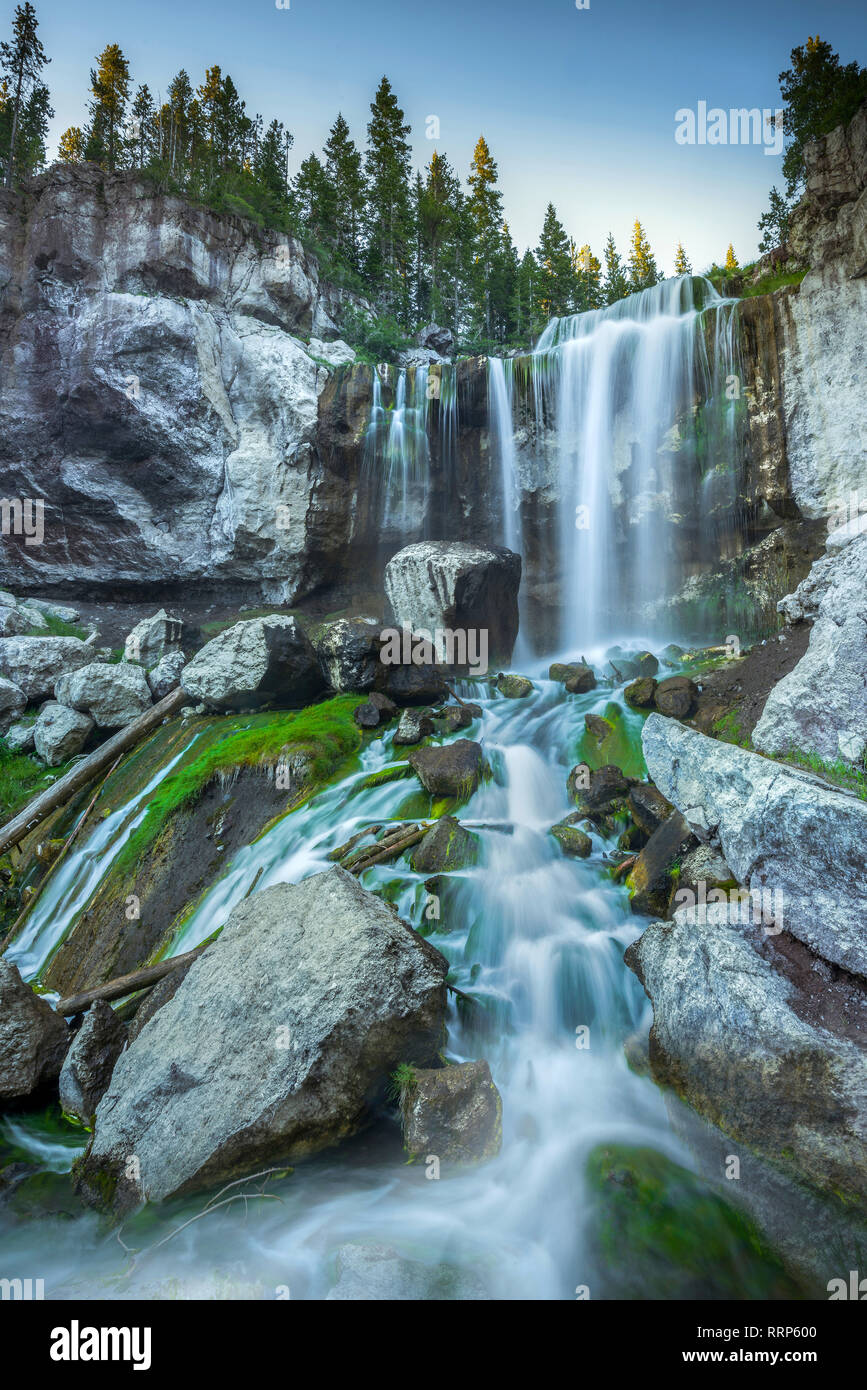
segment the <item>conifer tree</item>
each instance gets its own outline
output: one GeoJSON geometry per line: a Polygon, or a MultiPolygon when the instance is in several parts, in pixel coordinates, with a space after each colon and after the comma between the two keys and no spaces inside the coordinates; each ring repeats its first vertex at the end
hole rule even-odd
{"type": "Polygon", "coordinates": [[[413,231],[411,203],[409,125],[387,78],[383,76],[371,107],[371,119],[367,126],[368,140],[365,164],[368,185],[366,215],[368,230],[366,269],[372,289],[384,309],[405,321],[408,315],[408,273],[413,231]]]}
{"type": "Polygon", "coordinates": [[[726,255],[724,266],[726,273],[733,274],[740,270],[740,266],[734,251],[733,244],[729,243],[726,255]]]}
{"type": "Polygon", "coordinates": [[[676,276],[685,275],[690,275],[693,273],[692,266],[684,250],[682,243],[679,241],[677,245],[674,262],[674,270],[676,276]]]}
{"type": "Polygon", "coordinates": [[[588,243],[576,248],[573,240],[570,245],[574,279],[577,287],[576,306],[581,311],[597,309],[604,303],[601,279],[601,263],[593,254],[588,243]]]}
{"type": "Polygon", "coordinates": [[[125,153],[123,132],[129,95],[130,76],[128,63],[118,44],[109,44],[97,58],[98,68],[91,71],[91,100],[89,106],[90,122],[87,133],[86,157],[100,164],[110,172],[123,166],[125,153]]]}
{"type": "Polygon", "coordinates": [[[129,147],[133,167],[143,168],[149,160],[152,151],[154,104],[147,84],[138,87],[130,109],[129,147]]]}
{"type": "Polygon", "coordinates": [[[630,290],[634,292],[648,288],[656,284],[660,277],[650,245],[640,221],[636,220],[634,224],[628,267],[630,290]]]}
{"type": "Polygon", "coordinates": [[[271,208],[275,213],[286,212],[291,206],[288,178],[288,153],[293,143],[293,137],[284,127],[282,123],[275,119],[269,125],[256,147],[254,170],[256,177],[269,199],[271,208]]]}
{"type": "Polygon", "coordinates": [[[83,161],[85,157],[86,138],[81,128],[72,126],[62,133],[59,141],[58,158],[61,162],[79,163],[83,161]]]}
{"type": "Polygon", "coordinates": [[[360,240],[365,203],[365,181],[362,166],[362,155],[351,137],[348,124],[339,112],[324,147],[325,169],[333,189],[334,211],[334,226],[333,230],[335,246],[347,265],[357,270],[360,263],[360,240]]]}
{"type": "Polygon", "coordinates": [[[325,243],[332,241],[334,232],[335,210],[334,191],[323,165],[315,153],[311,153],[302,163],[295,181],[294,191],[299,214],[305,226],[318,242],[325,243]]]}
{"type": "Polygon", "coordinates": [[[484,136],[480,135],[475,147],[468,180],[469,191],[468,212],[472,231],[474,276],[474,295],[478,326],[488,340],[492,335],[492,304],[491,279],[496,259],[502,248],[502,195],[497,185],[498,169],[484,136]]]}
{"type": "Polygon", "coordinates": [[[54,114],[50,107],[48,89],[40,82],[39,73],[49,61],[37,34],[38,22],[33,6],[26,0],[26,4],[16,6],[12,26],[13,36],[11,42],[0,42],[0,69],[4,78],[2,113],[6,118],[0,126],[0,155],[4,168],[4,186],[12,187],[13,176],[30,173],[44,161],[44,139],[49,118],[54,114]],[[20,145],[22,130],[28,149],[28,156],[22,160],[20,145]]]}
{"type": "Polygon", "coordinates": [[[605,272],[602,288],[602,293],[605,304],[610,305],[627,296],[630,291],[629,283],[612,235],[609,231],[603,253],[605,272]]]}
{"type": "Polygon", "coordinates": [[[570,243],[553,204],[548,203],[539,244],[535,253],[539,269],[536,285],[537,306],[545,318],[564,315],[573,311],[576,286],[570,250],[570,243]]]}

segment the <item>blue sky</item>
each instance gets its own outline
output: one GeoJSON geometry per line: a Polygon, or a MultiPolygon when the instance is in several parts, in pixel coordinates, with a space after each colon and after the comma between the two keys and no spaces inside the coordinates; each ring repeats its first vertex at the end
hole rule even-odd
{"type": "MultiPolygon", "coordinates": [[[[664,272],[670,273],[675,244],[680,237],[697,270],[722,257],[730,239],[742,262],[753,257],[759,237],[755,225],[773,182],[781,186],[780,159],[753,145],[682,146],[674,141],[676,109],[697,107],[776,107],[779,71],[788,66],[790,49],[818,31],[847,61],[867,61],[867,7],[859,0],[825,0],[821,6],[801,0],[726,0],[715,6],[703,0],[589,0],[589,8],[578,10],[574,0],[363,0],[289,0],[290,9],[278,9],[274,0],[152,0],[122,7],[113,0],[34,0],[46,49],[53,61],[46,73],[56,110],[52,140],[67,126],[84,121],[89,69],[106,42],[119,42],[130,62],[134,82],[146,81],[154,93],[164,93],[172,74],[184,66],[197,86],[207,65],[217,63],[232,75],[250,111],[280,118],[294,132],[293,169],[311,149],[319,149],[338,110],[343,110],[358,143],[364,144],[371,97],[383,73],[389,76],[412,126],[416,162],[425,163],[436,145],[465,178],[475,140],[483,131],[498,163],[508,221],[519,248],[536,244],[546,204],[553,201],[569,233],[599,254],[609,228],[624,252],[635,217],[641,218],[664,272]],[[432,114],[440,119],[440,140],[425,139],[425,121],[432,114]]],[[[4,34],[14,7],[6,1],[4,34]]]]}

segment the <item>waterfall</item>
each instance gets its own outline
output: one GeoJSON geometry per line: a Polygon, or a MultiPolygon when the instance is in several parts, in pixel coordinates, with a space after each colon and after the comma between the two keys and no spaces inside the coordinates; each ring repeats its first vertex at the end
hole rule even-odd
{"type": "Polygon", "coordinates": [[[398,369],[392,406],[383,403],[383,384],[390,385],[391,369],[382,363],[374,372],[370,415],[365,437],[362,472],[374,501],[380,540],[401,542],[422,534],[425,522],[430,468],[430,451],[428,439],[428,414],[431,395],[428,386],[429,368],[425,366],[398,369]]]}
{"type": "Polygon", "coordinates": [[[514,383],[513,359],[504,360],[491,357],[488,362],[488,403],[491,440],[499,461],[500,481],[503,512],[503,544],[512,550],[520,551],[520,497],[516,463],[513,411],[514,383]]]}

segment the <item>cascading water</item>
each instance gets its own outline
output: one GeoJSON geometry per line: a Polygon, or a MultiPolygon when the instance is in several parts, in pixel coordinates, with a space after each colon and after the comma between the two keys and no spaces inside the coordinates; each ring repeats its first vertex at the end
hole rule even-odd
{"type": "Polygon", "coordinates": [[[370,416],[365,438],[363,471],[370,493],[377,501],[375,512],[380,540],[404,539],[409,534],[421,534],[425,523],[430,465],[428,430],[429,395],[427,366],[398,370],[394,391],[393,405],[388,409],[383,403],[383,375],[388,383],[389,369],[378,368],[374,371],[370,416]]]}
{"type": "Polygon", "coordinates": [[[520,505],[519,482],[517,472],[513,412],[514,382],[513,361],[491,357],[488,361],[488,386],[490,430],[493,444],[499,459],[503,520],[502,542],[511,550],[521,551],[520,505]]]}

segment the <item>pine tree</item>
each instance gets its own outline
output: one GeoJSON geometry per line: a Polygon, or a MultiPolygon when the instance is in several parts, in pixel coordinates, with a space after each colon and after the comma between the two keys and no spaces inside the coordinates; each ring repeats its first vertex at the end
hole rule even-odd
{"type": "Polygon", "coordinates": [[[333,240],[335,220],[335,206],[334,191],[323,165],[315,153],[311,153],[302,163],[295,181],[294,191],[299,214],[305,226],[316,241],[326,243],[333,240]]]}
{"type": "Polygon", "coordinates": [[[604,303],[601,279],[601,263],[593,254],[588,243],[576,248],[573,240],[570,245],[573,274],[577,288],[576,307],[582,311],[598,309],[604,303]]]}
{"type": "Polygon", "coordinates": [[[552,204],[548,203],[539,244],[535,253],[539,269],[536,285],[537,306],[545,318],[564,315],[572,312],[577,288],[570,253],[570,242],[552,204]]]}
{"type": "Polygon", "coordinates": [[[264,190],[273,213],[287,212],[291,204],[288,179],[288,152],[293,142],[293,136],[285,130],[281,122],[273,119],[257,145],[254,166],[255,177],[264,190]]]}
{"type": "Polygon", "coordinates": [[[58,159],[62,162],[79,163],[83,161],[85,157],[86,138],[81,128],[73,126],[68,128],[60,137],[58,152],[58,159]]]}
{"type": "Polygon", "coordinates": [[[366,213],[368,232],[366,271],[373,292],[383,309],[402,321],[407,322],[409,308],[408,275],[413,233],[411,203],[409,125],[387,78],[383,76],[371,107],[371,119],[367,126],[368,142],[365,164],[368,184],[366,213]]]}
{"type": "Polygon", "coordinates": [[[41,160],[29,166],[20,158],[19,139],[23,114],[28,103],[31,128],[28,132],[28,144],[32,145],[35,137],[38,145],[38,130],[41,113],[44,117],[45,129],[53,112],[50,107],[47,88],[39,81],[39,73],[49,60],[37,35],[38,22],[34,8],[28,1],[16,7],[12,25],[13,41],[0,43],[0,65],[5,81],[3,111],[8,110],[8,133],[3,129],[0,155],[4,168],[4,185],[11,188],[14,175],[29,173],[44,160],[44,134],[41,160]],[[34,101],[34,95],[41,86],[41,91],[34,101]]]}
{"type": "Polygon", "coordinates": [[[141,85],[137,90],[130,109],[129,146],[133,167],[142,168],[148,163],[152,150],[154,107],[153,99],[147,85],[141,85]]]}
{"type": "Polygon", "coordinates": [[[87,133],[87,158],[100,164],[110,172],[122,166],[124,151],[123,131],[129,94],[130,75],[127,61],[118,44],[109,44],[97,58],[98,68],[90,74],[92,99],[89,105],[90,121],[87,133]]]}
{"type": "Polygon", "coordinates": [[[733,274],[739,271],[740,267],[734,251],[733,244],[730,243],[727,250],[724,267],[727,274],[733,274]]]}
{"type": "Polygon", "coordinates": [[[326,173],[332,185],[334,200],[334,238],[336,247],[344,262],[355,270],[360,266],[360,240],[366,192],[361,153],[350,136],[348,124],[339,112],[324,147],[326,173]]]}
{"type": "Polygon", "coordinates": [[[765,254],[774,250],[779,246],[785,246],[788,239],[789,223],[792,207],[774,186],[770,192],[769,199],[769,210],[761,215],[757,225],[762,235],[759,244],[759,250],[765,254]]]}
{"type": "Polygon", "coordinates": [[[674,262],[674,271],[676,276],[687,275],[691,275],[693,272],[692,266],[684,250],[682,243],[679,241],[677,245],[674,262]]]}
{"type": "Polygon", "coordinates": [[[634,292],[648,288],[656,284],[660,277],[650,245],[640,221],[635,220],[628,264],[630,290],[634,292]]]}
{"type": "Polygon", "coordinates": [[[521,260],[517,270],[512,298],[511,315],[514,335],[519,343],[524,344],[534,337],[540,327],[537,299],[538,264],[532,252],[528,249],[521,260]]]}
{"type": "Polygon", "coordinates": [[[475,301],[478,325],[487,340],[492,336],[491,278],[495,261],[502,245],[502,195],[497,186],[498,170],[484,136],[480,135],[475,147],[468,180],[469,194],[467,207],[472,230],[475,301]]]}
{"type": "Polygon", "coordinates": [[[605,271],[602,293],[605,304],[610,305],[627,296],[630,291],[629,283],[612,235],[609,231],[603,254],[605,271]]]}
{"type": "Polygon", "coordinates": [[[791,51],[791,68],[780,74],[779,80],[783,106],[782,124],[787,146],[783,164],[783,173],[787,181],[787,194],[792,198],[801,188],[804,181],[804,148],[808,141],[847,123],[867,97],[867,70],[854,61],[844,67],[830,45],[817,35],[791,51]]]}
{"type": "Polygon", "coordinates": [[[459,180],[445,156],[434,150],[425,175],[418,188],[416,216],[420,250],[426,278],[425,294],[417,309],[419,320],[429,319],[455,327],[448,304],[454,304],[456,278],[460,273],[460,254],[456,244],[460,235],[460,212],[462,200],[459,180]]]}
{"type": "Polygon", "coordinates": [[[193,148],[192,133],[192,115],[194,106],[199,114],[200,140],[204,140],[204,117],[200,102],[195,101],[191,81],[186,71],[182,69],[172,80],[168,89],[168,110],[163,132],[164,143],[163,156],[167,161],[171,173],[183,178],[187,171],[187,166],[197,164],[199,151],[193,148]]]}

